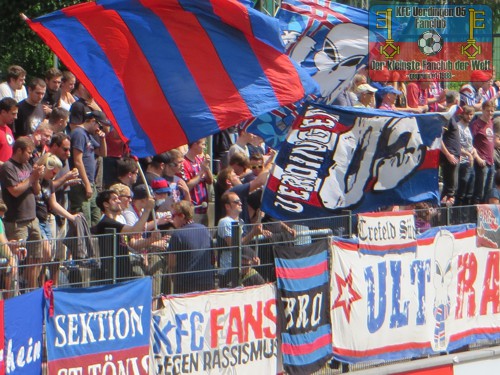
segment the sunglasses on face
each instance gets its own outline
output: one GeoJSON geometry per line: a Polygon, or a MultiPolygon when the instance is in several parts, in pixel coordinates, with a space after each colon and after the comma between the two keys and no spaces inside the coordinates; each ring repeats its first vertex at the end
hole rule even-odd
{"type": "Polygon", "coordinates": [[[254,170],[258,168],[259,169],[263,169],[263,165],[254,165],[250,167],[254,170]]]}

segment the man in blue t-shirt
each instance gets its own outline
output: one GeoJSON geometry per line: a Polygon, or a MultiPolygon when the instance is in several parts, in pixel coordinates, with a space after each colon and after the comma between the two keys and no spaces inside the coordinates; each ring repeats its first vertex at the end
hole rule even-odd
{"type": "Polygon", "coordinates": [[[215,288],[214,272],[212,260],[211,237],[207,227],[193,221],[194,215],[194,207],[192,203],[184,200],[173,204],[172,209],[172,220],[175,230],[170,239],[168,249],[168,261],[169,273],[175,273],[174,282],[174,293],[185,293],[197,291],[207,291],[215,288]]]}
{"type": "Polygon", "coordinates": [[[82,180],[82,184],[78,185],[72,187],[69,193],[70,209],[70,213],[77,213],[82,212],[89,223],[96,225],[100,218],[100,212],[95,202],[97,192],[95,187],[96,167],[96,162],[95,155],[100,156],[106,156],[106,149],[105,134],[100,128],[102,121],[105,121],[105,115],[99,111],[90,111],[85,114],[85,120],[82,124],[76,125],[71,134],[71,150],[70,167],[77,169],[82,180]]]}

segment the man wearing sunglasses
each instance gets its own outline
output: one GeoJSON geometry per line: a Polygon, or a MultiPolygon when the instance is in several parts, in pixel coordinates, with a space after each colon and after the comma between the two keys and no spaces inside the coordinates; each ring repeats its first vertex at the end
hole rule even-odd
{"type": "MultiPolygon", "coordinates": [[[[264,163],[264,157],[263,155],[259,153],[254,153],[250,158],[250,166],[252,173],[254,176],[254,178],[260,175],[263,171],[265,166],[264,163]]],[[[248,182],[250,182],[247,180],[242,180],[243,183],[248,182]]]]}
{"type": "MultiPolygon", "coordinates": [[[[219,221],[217,229],[217,247],[219,250],[219,278],[221,287],[228,287],[231,282],[233,287],[237,286],[235,284],[238,279],[238,269],[233,266],[233,254],[238,250],[233,240],[233,224],[243,225],[243,236],[241,240],[241,245],[246,245],[250,243],[254,237],[260,234],[269,235],[273,235],[267,231],[263,231],[261,224],[255,225],[245,225],[240,216],[243,210],[243,203],[238,195],[234,192],[229,191],[223,194],[221,198],[221,202],[226,212],[226,216],[219,221]]],[[[254,261],[258,261],[257,257],[254,261]]]]}
{"type": "Polygon", "coordinates": [[[375,107],[375,94],[378,90],[370,85],[366,83],[360,85],[356,88],[357,102],[354,103],[354,107],[358,107],[373,108],[375,107]]]}
{"type": "Polygon", "coordinates": [[[184,160],[182,153],[176,148],[165,153],[166,161],[162,176],[167,182],[171,192],[167,197],[164,204],[159,209],[163,211],[171,211],[171,206],[175,203],[179,202],[183,200],[191,202],[191,197],[188,186],[184,180],[178,176],[182,171],[184,160]]]}

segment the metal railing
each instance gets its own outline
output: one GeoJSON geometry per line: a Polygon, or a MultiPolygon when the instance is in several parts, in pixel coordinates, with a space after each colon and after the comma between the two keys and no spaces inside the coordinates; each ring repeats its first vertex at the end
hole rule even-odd
{"type": "MultiPolygon", "coordinates": [[[[29,254],[23,259],[15,258],[15,262],[0,258],[0,280],[4,299],[29,291],[34,286],[27,283],[30,267],[37,267],[41,270],[36,281],[41,284],[45,279],[52,279],[56,286],[76,288],[115,283],[134,278],[151,277],[153,282],[153,299],[163,295],[200,291],[199,284],[193,281],[207,276],[212,279],[214,288],[241,286],[241,275],[246,266],[242,257],[244,247],[241,243],[243,232],[250,230],[237,224],[233,227],[232,247],[217,242],[217,227],[208,228],[211,244],[210,248],[189,250],[181,248],[175,249],[171,247],[152,245],[140,251],[134,250],[130,245],[130,235],[150,237],[151,233],[121,235],[111,231],[107,234],[93,237],[92,243],[99,247],[99,256],[87,259],[78,259],[72,256],[72,252],[76,252],[71,248],[78,239],[56,239],[49,242],[45,241],[45,246],[62,259],[50,258],[35,265],[29,259],[29,254]],[[169,267],[169,255],[185,256],[191,253],[198,255],[210,255],[209,267],[176,271],[169,267]],[[220,255],[225,251],[230,251],[232,255],[231,265],[224,270],[231,273],[229,280],[224,280],[221,275],[220,255]]],[[[277,246],[292,246],[305,244],[333,236],[352,237],[356,235],[356,216],[347,213],[344,215],[318,219],[262,223],[263,227],[271,236],[260,235],[255,237],[250,245],[260,259],[260,263],[252,266],[266,282],[275,282],[273,248],[277,246]]],[[[469,223],[476,223],[477,217],[475,205],[464,207],[445,207],[416,210],[415,216],[428,221],[430,227],[469,223]]],[[[349,365],[333,361],[318,373],[323,374],[333,374],[373,370],[382,366],[391,366],[395,363],[364,363],[349,365]]],[[[478,350],[500,344],[498,342],[483,342],[469,346],[467,350],[478,350]]],[[[411,362],[416,358],[411,358],[396,362],[400,364],[411,362]]],[[[171,235],[173,230],[162,232],[163,235],[171,235]]],[[[24,245],[29,249],[30,243],[24,245]]]]}
{"type": "MultiPolygon", "coordinates": [[[[99,257],[79,260],[74,254],[79,253],[71,248],[82,244],[77,238],[45,240],[40,244],[45,250],[45,257],[41,259],[33,259],[28,256],[14,259],[0,258],[0,286],[4,298],[8,298],[41,286],[45,280],[52,279],[55,286],[66,287],[84,287],[114,283],[130,279],[151,276],[153,280],[153,297],[175,293],[179,290],[191,292],[197,291],[195,283],[191,286],[187,277],[179,277],[185,273],[212,273],[215,287],[227,286],[221,282],[220,256],[224,251],[231,251],[231,266],[223,271],[231,272],[232,278],[227,284],[232,287],[240,285],[239,278],[243,267],[241,237],[252,228],[235,225],[233,229],[232,247],[217,242],[217,227],[208,228],[212,243],[209,249],[168,249],[168,245],[164,246],[152,245],[139,251],[132,249],[129,239],[133,235],[147,237],[152,234],[144,233],[121,235],[112,231],[108,234],[94,236],[92,242],[99,250],[99,257]],[[168,255],[178,255],[187,258],[195,253],[209,252],[211,261],[208,269],[189,269],[180,272],[168,268],[168,255]],[[183,279],[183,287],[176,290],[175,279],[183,279]],[[36,267],[36,274],[32,273],[36,267]]],[[[273,247],[284,245],[299,245],[330,236],[350,237],[356,234],[356,215],[344,215],[319,219],[261,223],[268,236],[259,235],[250,243],[256,254],[260,259],[260,264],[252,265],[263,277],[265,281],[274,281],[273,247]]],[[[416,216],[426,218],[432,227],[437,226],[476,222],[476,211],[475,206],[434,208],[416,211],[416,216]]],[[[37,244],[28,242],[17,246],[30,247],[37,244]]],[[[170,235],[172,231],[165,231],[161,235],[170,235]]]]}

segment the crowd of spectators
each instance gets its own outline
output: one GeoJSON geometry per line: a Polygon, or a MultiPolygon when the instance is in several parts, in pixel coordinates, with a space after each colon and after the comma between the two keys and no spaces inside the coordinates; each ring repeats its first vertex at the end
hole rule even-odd
{"type": "Polygon", "coordinates": [[[494,72],[476,71],[471,72],[470,82],[461,86],[459,91],[445,89],[441,83],[425,80],[408,83],[404,72],[391,72],[385,70],[379,73],[378,81],[368,85],[368,78],[361,72],[354,77],[352,85],[347,89],[345,95],[339,97],[336,104],[351,105],[357,107],[376,108],[385,110],[415,113],[446,112],[456,106],[456,112],[443,130],[440,160],[440,178],[442,183],[441,196],[441,205],[458,206],[490,202],[490,196],[496,193],[494,183],[495,175],[500,167],[500,118],[494,120],[494,113],[498,106],[498,98],[500,98],[500,82],[494,80],[494,72]],[[350,98],[346,102],[343,98],[350,98]]]}
{"type": "MultiPolygon", "coordinates": [[[[59,266],[68,260],[77,262],[94,252],[75,250],[73,245],[64,246],[58,245],[69,234],[81,234],[89,227],[98,240],[99,259],[92,274],[92,278],[106,282],[146,275],[153,275],[155,295],[169,291],[207,290],[214,287],[216,256],[211,252],[213,235],[207,230],[210,186],[214,184],[212,165],[205,139],[139,161],[133,157],[87,89],[69,72],[52,68],[47,71],[44,78],[33,78],[26,82],[27,73],[21,66],[10,66],[7,72],[6,81],[0,84],[0,184],[5,210],[0,240],[3,244],[1,255],[9,260],[11,269],[17,266],[11,259],[19,259],[26,288],[37,288],[49,277],[57,286],[59,266]],[[168,286],[164,276],[169,270],[177,275],[170,280],[174,287],[168,286]],[[26,258],[21,259],[20,250],[27,247],[26,258]],[[104,236],[111,230],[118,234],[112,237],[104,236]]],[[[245,225],[251,223],[246,202],[250,194],[263,186],[273,155],[254,135],[243,133],[239,136],[228,131],[227,146],[221,166],[229,165],[229,153],[237,157],[244,170],[231,179],[231,188],[242,185],[238,192],[243,195],[245,225]]],[[[254,235],[264,233],[259,226],[251,230],[254,235]]],[[[91,246],[93,242],[79,243],[76,247],[91,246]]],[[[4,278],[4,288],[8,289],[11,281],[4,278]]],[[[235,286],[240,282],[237,278],[227,285],[235,286]]],[[[261,279],[247,277],[245,282],[261,279]]],[[[260,261],[256,255],[250,261],[260,261]]]]}
{"type": "MultiPolygon", "coordinates": [[[[18,258],[25,267],[23,274],[27,288],[37,288],[49,277],[57,284],[59,265],[68,260],[80,260],[84,252],[54,244],[71,233],[80,233],[81,226],[88,226],[98,238],[99,258],[93,275],[96,279],[108,282],[146,275],[153,276],[154,294],[212,289],[216,278],[222,287],[271,281],[274,276],[272,271],[259,271],[260,258],[249,245],[256,236],[271,237],[277,233],[295,236],[295,230],[280,222],[275,233],[260,223],[273,220],[263,216],[259,209],[261,191],[268,177],[275,153],[264,144],[262,139],[241,129],[226,129],[213,137],[212,154],[215,160],[210,160],[205,139],[141,160],[134,158],[89,92],[71,73],[52,68],[47,71],[44,78],[32,78],[26,83],[26,70],[12,65],[7,72],[6,81],[0,84],[0,184],[4,210],[3,223],[0,228],[1,255],[8,259],[11,268],[18,265],[10,259],[18,258]],[[234,249],[245,245],[241,254],[245,272],[238,273],[234,249]],[[212,187],[215,195],[214,216],[209,218],[209,202],[212,187]],[[234,233],[235,224],[243,229],[238,244],[234,233]],[[112,244],[106,235],[110,229],[115,231],[112,244]],[[209,233],[209,223],[217,227],[216,233],[209,233]],[[216,241],[218,252],[212,252],[212,238],[216,241]],[[25,242],[27,249],[25,260],[22,254],[25,242]],[[164,278],[167,273],[176,274],[171,278],[164,278]]],[[[380,82],[371,82],[361,70],[334,104],[414,113],[445,112],[456,104],[459,108],[443,132],[441,160],[442,204],[448,206],[487,202],[500,196],[493,185],[495,171],[500,165],[500,122],[493,125],[493,115],[500,95],[487,72],[474,72],[470,83],[463,85],[459,92],[445,89],[435,82],[414,82],[406,84],[402,72],[394,83],[388,73],[380,82]]]]}

